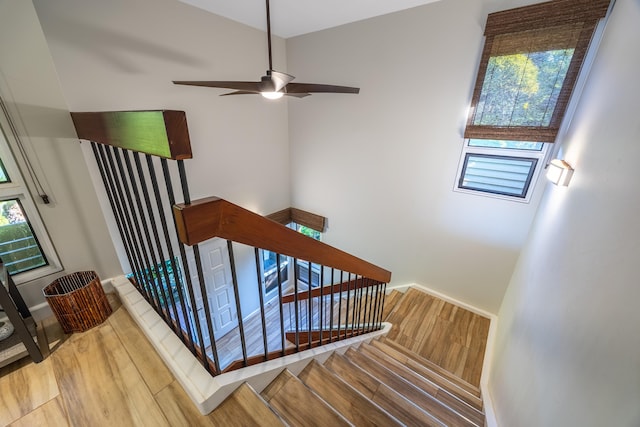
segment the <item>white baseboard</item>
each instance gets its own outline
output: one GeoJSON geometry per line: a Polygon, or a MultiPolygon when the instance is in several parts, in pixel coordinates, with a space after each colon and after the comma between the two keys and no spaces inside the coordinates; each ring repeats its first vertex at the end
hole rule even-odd
{"type": "Polygon", "coordinates": [[[480,385],[483,401],[486,420],[486,427],[498,427],[491,395],[488,384],[493,359],[498,319],[496,315],[463,302],[437,291],[423,285],[412,283],[414,284],[387,286],[387,292],[394,290],[404,293],[410,288],[416,288],[426,293],[446,301],[489,319],[490,323],[484,357],[480,385]]]}

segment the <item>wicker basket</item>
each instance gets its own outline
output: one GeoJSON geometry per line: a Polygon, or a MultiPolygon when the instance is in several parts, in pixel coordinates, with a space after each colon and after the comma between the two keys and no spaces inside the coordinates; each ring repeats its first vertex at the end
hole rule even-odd
{"type": "Polygon", "coordinates": [[[70,274],[57,279],[46,287],[43,291],[48,303],[65,333],[82,332],[100,324],[106,320],[113,311],[107,299],[98,276],[94,271],[83,271],[70,274]]]}

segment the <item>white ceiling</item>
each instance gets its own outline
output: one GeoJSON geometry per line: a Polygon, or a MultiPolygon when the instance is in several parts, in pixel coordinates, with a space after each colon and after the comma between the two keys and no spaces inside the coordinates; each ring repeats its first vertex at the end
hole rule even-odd
{"type": "MultiPolygon", "coordinates": [[[[291,37],[341,25],[434,2],[440,0],[270,0],[271,28],[273,34],[285,38],[291,37]]],[[[252,27],[266,31],[266,0],[178,0],[180,1],[252,27]]]]}

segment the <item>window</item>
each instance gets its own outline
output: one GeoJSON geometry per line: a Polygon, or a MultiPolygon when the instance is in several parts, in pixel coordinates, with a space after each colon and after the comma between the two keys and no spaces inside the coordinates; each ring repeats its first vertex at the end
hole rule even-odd
{"type": "Polygon", "coordinates": [[[528,201],[530,194],[529,189],[538,176],[547,153],[549,144],[523,141],[507,141],[471,139],[465,143],[460,167],[458,173],[457,191],[475,193],[480,192],[490,194],[495,197],[515,200],[528,201]]]}
{"type": "Polygon", "coordinates": [[[544,162],[549,145],[555,142],[572,92],[597,24],[606,14],[610,0],[557,0],[530,6],[489,14],[485,29],[485,43],[464,136],[466,140],[458,173],[457,189],[484,192],[502,197],[526,200],[544,162]]]}
{"type": "Polygon", "coordinates": [[[17,284],[32,280],[60,270],[60,264],[33,202],[15,162],[7,141],[8,136],[4,131],[7,127],[3,121],[0,127],[0,257],[7,269],[17,284]]]}
{"type": "MultiPolygon", "coordinates": [[[[269,298],[274,295],[278,285],[278,271],[280,276],[280,283],[284,285],[288,282],[289,274],[290,257],[283,255],[280,256],[280,264],[278,268],[276,253],[266,250],[261,250],[262,264],[262,270],[264,285],[265,295],[269,298]]],[[[312,286],[318,286],[320,275],[320,266],[303,260],[297,260],[296,267],[296,276],[299,282],[308,284],[309,270],[309,265],[311,265],[312,281],[312,286]]],[[[290,222],[287,226],[303,234],[316,240],[320,240],[321,236],[321,232],[306,226],[292,222],[290,222]]]]}

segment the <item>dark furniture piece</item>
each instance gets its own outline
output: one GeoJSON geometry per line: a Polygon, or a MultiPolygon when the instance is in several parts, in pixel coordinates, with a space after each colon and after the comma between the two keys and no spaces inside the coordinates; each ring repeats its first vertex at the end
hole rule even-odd
{"type": "Polygon", "coordinates": [[[0,341],[0,367],[4,366],[29,355],[36,364],[43,360],[42,354],[34,337],[36,337],[36,324],[32,317],[30,312],[11,277],[0,259],[0,304],[5,312],[9,320],[13,325],[15,330],[12,335],[4,340],[0,341]]]}

